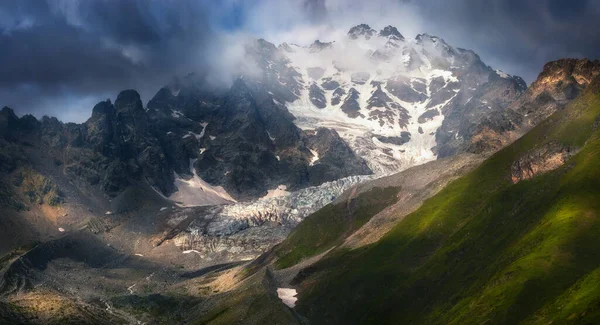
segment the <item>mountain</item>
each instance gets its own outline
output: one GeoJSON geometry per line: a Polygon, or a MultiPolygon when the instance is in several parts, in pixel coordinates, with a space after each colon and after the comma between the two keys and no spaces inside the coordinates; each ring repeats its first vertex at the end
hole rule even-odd
{"type": "MultiPolygon", "coordinates": [[[[597,126],[600,113],[600,77],[595,77],[579,93],[574,100],[545,119],[519,139],[489,157],[478,167],[463,168],[447,185],[416,208],[408,198],[417,188],[410,184],[408,193],[401,193],[407,178],[413,180],[417,175],[405,175],[423,169],[435,172],[444,159],[407,170],[397,175],[368,182],[342,195],[337,202],[306,218],[286,240],[248,266],[246,273],[266,269],[279,287],[293,288],[299,292],[293,310],[310,324],[393,324],[400,323],[423,324],[499,324],[532,323],[590,324],[598,322],[597,306],[600,293],[596,281],[600,260],[596,248],[598,241],[598,207],[594,198],[600,189],[597,164],[600,136],[597,126]],[[379,226],[394,223],[386,228],[383,236],[379,226]],[[316,233],[310,229],[331,229],[316,233]]],[[[230,294],[237,299],[246,295],[234,288],[230,294]]],[[[543,80],[547,75],[545,70],[538,80],[543,80]]],[[[234,314],[235,310],[227,310],[224,315],[234,314]]]]}
{"type": "MultiPolygon", "coordinates": [[[[64,123],[46,116],[39,121],[31,116],[17,117],[8,107],[3,110],[4,137],[6,152],[5,185],[20,173],[38,174],[56,185],[54,192],[79,205],[75,212],[53,212],[51,219],[65,229],[90,218],[102,218],[104,213],[133,213],[157,195],[171,204],[194,211],[195,207],[238,203],[225,214],[217,213],[216,221],[233,220],[240,227],[228,227],[230,236],[252,225],[265,225],[266,220],[289,226],[275,238],[282,238],[305,216],[327,204],[361,179],[352,176],[373,174],[377,177],[434,159],[469,150],[481,135],[472,132],[498,115],[503,117],[507,108],[525,89],[524,81],[489,68],[471,51],[450,46],[438,37],[423,34],[408,40],[394,27],[388,26],[377,32],[363,23],[351,29],[346,37],[331,42],[317,41],[306,47],[287,44],[276,46],[265,40],[250,40],[245,45],[246,61],[253,69],[245,69],[230,87],[215,86],[201,73],[178,77],[157,92],[145,107],[135,89],[121,92],[113,103],[109,100],[97,103],[85,124],[64,123]],[[28,166],[26,170],[15,166],[28,166]]],[[[3,206],[29,206],[27,198],[3,206]]],[[[15,192],[7,185],[5,193],[15,192]]],[[[186,232],[195,232],[193,224],[186,232]]]]}
{"type": "MultiPolygon", "coordinates": [[[[346,322],[388,321],[376,317],[389,312],[386,298],[414,300],[414,311],[389,322],[433,320],[436,315],[426,307],[447,308],[430,299],[434,284],[442,285],[440,301],[460,286],[440,275],[456,266],[451,258],[436,260],[438,252],[453,252],[473,240],[492,257],[500,258],[487,234],[516,236],[520,228],[488,215],[524,193],[534,200],[558,184],[542,185],[516,194],[511,192],[539,179],[538,175],[566,169],[592,142],[589,119],[593,112],[598,66],[597,61],[567,59],[549,63],[530,88],[520,79],[489,67],[472,51],[453,47],[437,36],[422,34],[411,40],[391,25],[377,31],[362,23],[337,40],[318,40],[306,46],[284,43],[278,46],[261,39],[244,43],[245,64],[229,86],[216,86],[201,72],[175,77],[144,105],[137,90],[124,90],[114,99],[98,103],[85,123],[64,123],[53,117],[17,116],[8,106],[0,111],[0,255],[0,322],[11,323],[155,323],[233,323],[242,318],[259,323],[346,322]],[[450,241],[474,220],[490,221],[499,229],[450,241]],[[300,292],[297,307],[289,308],[278,298],[278,287],[290,302],[292,287],[300,292]],[[583,129],[574,141],[562,139],[565,130],[583,129]],[[356,315],[366,305],[378,315],[356,315]],[[389,289],[390,294],[380,299],[372,293],[389,289]]],[[[470,261],[473,279],[486,279],[470,261]]],[[[516,202],[515,219],[527,219],[516,202]]],[[[521,231],[533,229],[528,222],[521,231]]]]}
{"type": "MultiPolygon", "coordinates": [[[[376,174],[387,174],[440,157],[452,155],[467,146],[473,134],[472,129],[486,117],[496,112],[501,112],[525,91],[526,85],[522,79],[490,68],[472,51],[451,46],[439,37],[422,34],[408,41],[394,26],[388,26],[377,32],[364,23],[350,29],[346,38],[329,43],[318,41],[307,47],[283,44],[277,48],[289,61],[286,66],[293,69],[296,81],[293,88],[297,98],[286,105],[296,118],[295,122],[300,128],[310,129],[317,125],[335,129],[360,156],[364,158],[376,174]]],[[[277,75],[283,74],[276,64],[267,67],[277,75]]]]}
{"type": "Polygon", "coordinates": [[[64,174],[84,187],[100,187],[107,197],[115,198],[140,182],[146,183],[162,195],[188,206],[251,200],[262,197],[281,186],[293,191],[354,175],[385,174],[462,151],[472,136],[472,129],[494,113],[501,112],[524,91],[526,86],[522,80],[494,70],[484,64],[474,52],[450,46],[438,37],[423,34],[407,41],[395,27],[389,26],[377,33],[364,24],[352,28],[345,38],[328,43],[318,41],[307,47],[283,44],[278,47],[262,39],[249,41],[245,48],[247,60],[255,67],[252,72],[245,73],[228,88],[211,86],[204,75],[190,75],[176,79],[157,93],[144,107],[137,92],[130,90],[120,92],[113,106],[109,99],[96,105],[89,120],[82,124],[63,123],[53,118],[45,118],[21,134],[36,134],[35,141],[49,149],[49,154],[64,165],[64,174]],[[193,199],[191,185],[213,193],[203,200],[193,199]]]}
{"type": "Polygon", "coordinates": [[[600,61],[596,60],[592,61],[585,59],[563,59],[547,63],[538,77],[530,86],[525,93],[512,103],[503,112],[496,112],[483,119],[475,129],[466,150],[469,152],[478,153],[497,150],[521,136],[544,119],[562,108],[581,93],[600,72],[600,61]]]}

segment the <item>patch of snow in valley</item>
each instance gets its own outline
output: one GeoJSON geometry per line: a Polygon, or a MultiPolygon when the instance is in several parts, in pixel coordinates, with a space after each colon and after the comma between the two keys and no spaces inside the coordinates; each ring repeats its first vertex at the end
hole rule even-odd
{"type": "Polygon", "coordinates": [[[296,297],[297,293],[296,289],[288,288],[278,288],[277,291],[278,296],[282,301],[284,304],[291,308],[295,307],[296,301],[298,300],[296,297]]]}

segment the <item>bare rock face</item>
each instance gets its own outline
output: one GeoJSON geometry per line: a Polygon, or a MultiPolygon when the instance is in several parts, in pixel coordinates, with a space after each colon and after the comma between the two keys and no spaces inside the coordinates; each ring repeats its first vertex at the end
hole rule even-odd
{"type": "Polygon", "coordinates": [[[586,88],[600,72],[600,61],[596,60],[592,61],[585,59],[563,59],[547,63],[538,77],[517,100],[513,102],[503,111],[495,112],[484,118],[475,128],[466,151],[474,153],[492,152],[511,142],[540,122],[565,106],[586,88]]]}
{"type": "Polygon", "coordinates": [[[334,90],[340,86],[339,82],[336,81],[331,79],[332,78],[324,78],[321,87],[326,90],[334,90]]]}
{"type": "Polygon", "coordinates": [[[319,128],[312,132],[307,132],[306,142],[309,148],[318,154],[318,160],[314,161],[309,168],[309,181],[312,186],[317,185],[325,181],[329,182],[350,175],[368,175],[372,173],[364,159],[355,154],[353,151],[335,130],[324,128],[319,128]]]}
{"type": "Polygon", "coordinates": [[[431,109],[426,111],[418,117],[418,123],[422,124],[434,118],[434,117],[439,115],[439,112],[435,109],[431,109]]]}
{"type": "Polygon", "coordinates": [[[344,89],[339,87],[334,90],[331,100],[331,105],[333,106],[337,105],[341,102],[343,97],[346,93],[344,89]]]}
{"type": "Polygon", "coordinates": [[[388,80],[386,84],[386,89],[387,91],[403,101],[412,103],[415,102],[421,102],[427,99],[427,96],[422,92],[417,91],[413,88],[423,89],[422,83],[416,82],[412,84],[409,78],[398,76],[393,79],[388,80]]]}
{"type": "Polygon", "coordinates": [[[389,25],[385,27],[379,32],[379,36],[386,37],[396,40],[404,41],[405,39],[403,35],[397,30],[397,28],[390,25],[389,25]]]}
{"type": "Polygon", "coordinates": [[[538,77],[530,86],[524,95],[509,107],[527,117],[528,124],[535,125],[550,115],[563,107],[585,89],[590,83],[600,72],[600,61],[596,60],[592,61],[588,59],[563,59],[547,63],[538,77]]]}
{"type": "Polygon", "coordinates": [[[355,40],[360,38],[363,37],[368,40],[369,39],[378,33],[368,25],[366,24],[360,24],[356,26],[355,26],[350,29],[348,33],[348,37],[355,40]]]}
{"type": "Polygon", "coordinates": [[[315,84],[312,84],[309,89],[309,94],[311,102],[312,102],[316,107],[321,109],[326,107],[327,105],[325,96],[323,91],[320,87],[315,84]]]}
{"type": "Polygon", "coordinates": [[[360,93],[354,88],[351,88],[348,93],[344,100],[344,102],[341,107],[342,111],[347,114],[351,118],[355,118],[361,116],[360,111],[360,105],[358,101],[360,93]]]}
{"type": "Polygon", "coordinates": [[[515,184],[523,180],[530,179],[538,175],[554,170],[561,166],[571,157],[575,154],[574,150],[556,143],[550,143],[541,147],[534,149],[515,161],[511,167],[511,181],[515,184]]]}

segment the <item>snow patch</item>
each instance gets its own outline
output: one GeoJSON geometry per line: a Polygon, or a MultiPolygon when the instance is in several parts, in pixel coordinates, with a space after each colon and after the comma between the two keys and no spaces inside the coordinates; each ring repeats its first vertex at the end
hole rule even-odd
{"type": "Polygon", "coordinates": [[[291,308],[295,307],[295,303],[296,303],[298,299],[296,297],[297,293],[296,289],[288,288],[278,288],[277,291],[278,296],[282,301],[284,304],[291,308]]]}
{"type": "Polygon", "coordinates": [[[494,71],[501,77],[507,79],[505,78],[510,78],[510,75],[509,75],[502,71],[498,69],[494,71]]]}
{"type": "Polygon", "coordinates": [[[185,115],[181,112],[177,110],[172,110],[171,115],[172,117],[177,118],[185,117],[185,115]]]}
{"type": "Polygon", "coordinates": [[[314,149],[309,149],[312,154],[313,155],[309,164],[311,166],[312,166],[320,159],[317,151],[313,150],[314,149]]]}

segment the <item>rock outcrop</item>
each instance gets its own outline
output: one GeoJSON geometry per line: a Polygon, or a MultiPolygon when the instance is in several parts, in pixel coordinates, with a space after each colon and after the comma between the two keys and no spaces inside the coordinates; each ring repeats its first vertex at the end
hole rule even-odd
{"type": "Polygon", "coordinates": [[[553,170],[561,166],[571,157],[576,153],[574,149],[563,146],[557,143],[550,143],[537,148],[536,148],[528,152],[513,163],[511,167],[511,181],[516,184],[521,181],[526,180],[553,170]]]}
{"type": "Polygon", "coordinates": [[[600,61],[596,60],[592,61],[588,59],[563,59],[547,63],[538,77],[522,95],[505,109],[485,117],[474,129],[470,142],[465,149],[469,152],[478,153],[495,151],[513,141],[546,118],[561,109],[583,91],[600,72],[600,61]]]}

